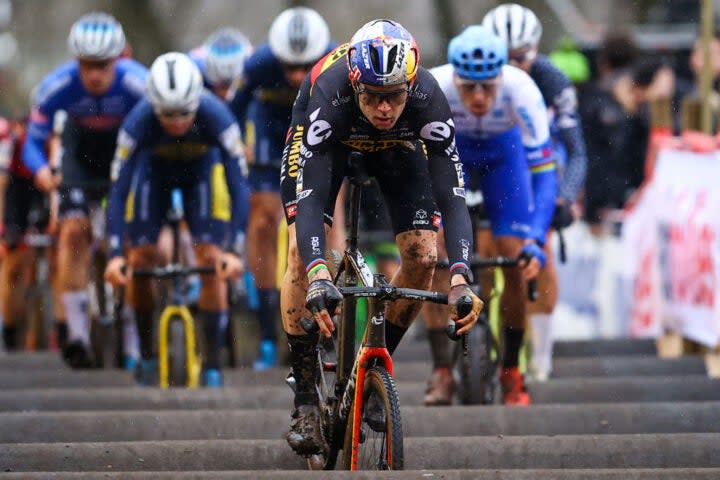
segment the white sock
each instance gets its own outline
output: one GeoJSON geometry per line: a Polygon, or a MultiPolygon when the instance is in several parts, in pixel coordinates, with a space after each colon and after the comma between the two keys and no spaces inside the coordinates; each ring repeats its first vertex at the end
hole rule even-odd
{"type": "Polygon", "coordinates": [[[67,292],[62,294],[62,299],[67,318],[68,334],[68,341],[71,342],[80,340],[85,346],[90,346],[90,325],[88,311],[90,298],[87,290],[80,290],[78,291],[67,292]]]}
{"type": "Polygon", "coordinates": [[[129,358],[140,359],[140,354],[139,339],[134,309],[127,305],[125,305],[122,312],[123,326],[123,347],[124,355],[129,358]]]}
{"type": "Polygon", "coordinates": [[[537,374],[541,376],[548,376],[552,369],[552,352],[553,348],[552,325],[552,314],[532,314],[530,318],[532,329],[532,350],[531,369],[537,374]]]}

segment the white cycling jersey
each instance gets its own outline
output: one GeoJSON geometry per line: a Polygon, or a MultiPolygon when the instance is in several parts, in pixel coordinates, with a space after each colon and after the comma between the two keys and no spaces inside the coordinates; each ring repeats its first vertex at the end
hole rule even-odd
{"type": "Polygon", "coordinates": [[[458,90],[453,81],[453,65],[448,64],[430,69],[448,99],[455,125],[456,136],[472,139],[488,139],[504,133],[517,126],[521,130],[523,146],[529,150],[543,147],[550,139],[547,109],[540,91],[530,76],[520,69],[509,65],[502,66],[502,77],[496,99],[491,111],[481,116],[474,115],[465,108],[460,98],[458,90]]]}

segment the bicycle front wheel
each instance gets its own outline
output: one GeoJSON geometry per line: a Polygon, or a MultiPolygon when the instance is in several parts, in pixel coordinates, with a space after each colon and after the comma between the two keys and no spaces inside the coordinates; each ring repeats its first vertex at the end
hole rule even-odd
{"type": "Polygon", "coordinates": [[[486,319],[479,323],[468,332],[469,353],[467,357],[461,353],[457,354],[458,361],[457,366],[460,382],[459,395],[461,403],[466,405],[493,404],[495,401],[498,384],[496,375],[497,363],[492,357],[493,346],[492,333],[486,319]]]}
{"type": "Polygon", "coordinates": [[[188,374],[186,366],[187,358],[185,331],[185,326],[181,317],[173,317],[169,323],[168,341],[169,367],[169,386],[182,387],[187,385],[188,378],[188,374]]]}
{"type": "MultiPolygon", "coordinates": [[[[392,377],[384,367],[376,366],[366,371],[363,394],[363,398],[357,456],[357,470],[402,470],[404,462],[403,435],[398,393],[392,377]]],[[[347,423],[345,434],[343,452],[343,468],[351,469],[352,463],[353,427],[355,406],[353,405],[347,423]]]]}

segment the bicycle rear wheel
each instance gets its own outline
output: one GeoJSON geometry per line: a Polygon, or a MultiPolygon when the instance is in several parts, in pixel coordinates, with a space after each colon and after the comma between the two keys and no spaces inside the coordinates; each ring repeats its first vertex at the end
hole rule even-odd
{"type": "Polygon", "coordinates": [[[491,330],[486,316],[484,320],[480,319],[477,324],[468,334],[469,351],[467,356],[458,353],[456,365],[460,381],[459,390],[459,399],[461,403],[466,405],[481,404],[493,404],[495,400],[498,384],[496,372],[498,364],[491,358],[494,344],[491,330]]]}
{"type": "MultiPolygon", "coordinates": [[[[398,394],[393,379],[384,367],[376,366],[366,372],[363,395],[363,402],[360,429],[360,441],[358,445],[358,470],[402,470],[404,462],[403,437],[402,424],[398,394]]],[[[355,407],[353,406],[347,422],[344,441],[342,465],[344,469],[350,469],[352,460],[352,428],[355,407]]]]}

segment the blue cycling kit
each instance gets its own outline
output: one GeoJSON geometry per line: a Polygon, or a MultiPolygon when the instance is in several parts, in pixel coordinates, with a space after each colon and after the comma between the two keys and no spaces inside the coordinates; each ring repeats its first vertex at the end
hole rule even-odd
{"type": "Polygon", "coordinates": [[[247,171],[238,125],[228,107],[211,93],[206,91],[202,95],[193,125],[183,137],[173,137],[164,132],[148,100],[141,101],[125,120],[118,137],[118,146],[112,169],[113,183],[108,210],[108,235],[113,255],[120,255],[126,226],[130,243],[135,246],[155,243],[170,201],[170,192],[175,188],[181,188],[187,208],[186,217],[194,237],[198,242],[213,243],[222,247],[244,236],[248,214],[249,196],[246,179],[247,171]]]}
{"type": "MultiPolygon", "coordinates": [[[[74,60],[64,64],[49,74],[41,83],[35,96],[28,126],[28,133],[23,152],[24,163],[34,174],[49,162],[45,153],[45,145],[52,129],[53,116],[61,109],[67,112],[69,120],[79,132],[109,132],[112,138],[128,113],[143,96],[147,69],[136,61],[129,59],[119,59],[115,65],[115,79],[106,94],[98,96],[91,95],[84,88],[80,79],[78,61],[74,60]]],[[[107,158],[91,159],[96,162],[104,162],[108,169],[112,159],[111,154],[107,158]]]]}

